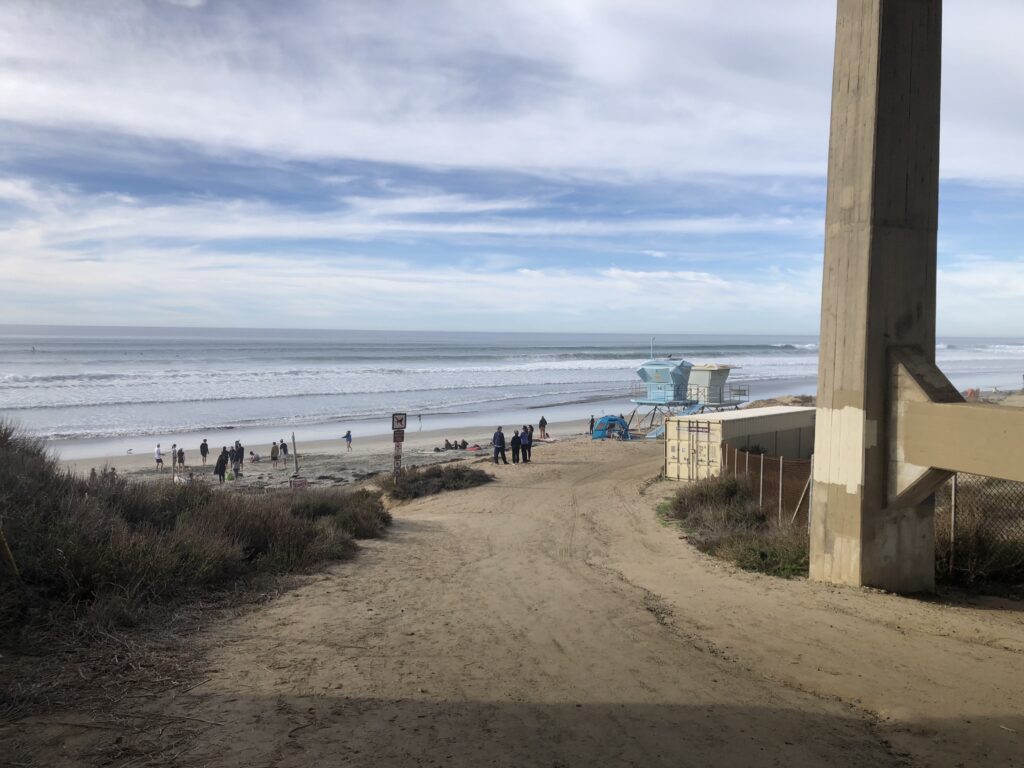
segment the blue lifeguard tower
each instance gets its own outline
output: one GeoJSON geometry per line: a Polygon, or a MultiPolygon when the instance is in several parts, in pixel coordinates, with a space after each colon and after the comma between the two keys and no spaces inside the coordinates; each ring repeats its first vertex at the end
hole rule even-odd
{"type": "Polygon", "coordinates": [[[634,382],[631,400],[636,406],[627,423],[635,430],[643,432],[646,423],[649,437],[661,436],[659,429],[663,424],[666,415],[688,415],[708,410],[719,410],[737,408],[748,397],[746,388],[726,387],[726,381],[732,366],[716,364],[696,366],[684,360],[676,360],[669,358],[649,359],[636,370],[640,382],[634,382]],[[641,408],[650,408],[637,419],[636,426],[632,427],[641,408]]]}

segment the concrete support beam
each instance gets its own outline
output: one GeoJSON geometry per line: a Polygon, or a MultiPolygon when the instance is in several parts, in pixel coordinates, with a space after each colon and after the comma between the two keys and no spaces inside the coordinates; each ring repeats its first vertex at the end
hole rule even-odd
{"type": "MultiPolygon", "coordinates": [[[[838,583],[875,586],[899,592],[930,591],[934,586],[933,506],[927,497],[914,504],[890,504],[889,462],[891,369],[888,351],[894,344],[911,349],[925,362],[934,364],[941,34],[941,0],[839,0],[838,7],[830,146],[811,542],[811,578],[838,583]]],[[[935,476],[917,485],[925,490],[935,476]]]]}
{"type": "MultiPolygon", "coordinates": [[[[953,398],[928,390],[928,384],[943,376],[936,368],[930,380],[922,381],[920,370],[914,372],[914,363],[897,358],[896,371],[899,398],[895,400],[893,457],[897,475],[906,479],[919,469],[939,473],[940,481],[954,471],[959,471],[1016,481],[1024,481],[1024,464],[1020,457],[1020,443],[1024,430],[1024,409],[981,403],[963,403],[957,392],[953,398]]],[[[905,488],[894,488],[897,499],[902,495],[911,500],[912,484],[905,488]]]]}

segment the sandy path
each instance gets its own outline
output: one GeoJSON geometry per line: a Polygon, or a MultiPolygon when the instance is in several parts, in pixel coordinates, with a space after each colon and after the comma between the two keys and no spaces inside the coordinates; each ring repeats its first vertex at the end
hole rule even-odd
{"type": "Polygon", "coordinates": [[[199,734],[155,764],[194,766],[382,766],[989,765],[1024,765],[1024,614],[1019,610],[939,605],[803,582],[784,582],[734,571],[695,552],[654,518],[653,508],[666,483],[642,490],[660,467],[660,446],[576,443],[540,447],[533,466],[501,467],[493,485],[400,506],[392,536],[366,546],[363,555],[248,615],[214,628],[206,634],[208,682],[161,704],[156,713],[187,718],[199,734]]]}

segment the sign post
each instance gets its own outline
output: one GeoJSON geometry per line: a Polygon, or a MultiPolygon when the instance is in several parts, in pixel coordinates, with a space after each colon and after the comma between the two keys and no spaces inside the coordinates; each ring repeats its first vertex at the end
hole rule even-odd
{"type": "Polygon", "coordinates": [[[404,413],[392,413],[392,424],[394,448],[393,474],[396,480],[402,471],[402,447],[405,436],[405,431],[407,424],[407,415],[404,413]]]}

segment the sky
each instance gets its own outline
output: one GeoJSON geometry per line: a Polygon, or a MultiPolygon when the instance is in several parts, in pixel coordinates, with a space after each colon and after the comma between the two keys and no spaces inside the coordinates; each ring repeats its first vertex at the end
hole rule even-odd
{"type": "MultiPolygon", "coordinates": [[[[818,328],[835,4],[832,0],[450,0],[288,0],[8,0],[0,5],[0,323],[392,329],[712,333],[816,333],[818,328]]],[[[942,335],[1022,335],[1024,327],[1024,58],[1018,54],[1024,7],[1018,0],[945,0],[938,323],[942,335]]]]}

